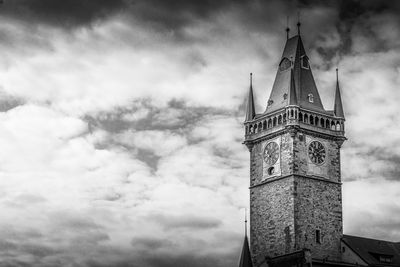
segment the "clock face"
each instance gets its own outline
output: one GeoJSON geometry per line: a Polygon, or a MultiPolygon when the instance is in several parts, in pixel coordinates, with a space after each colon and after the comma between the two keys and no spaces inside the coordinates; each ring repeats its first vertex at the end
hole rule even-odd
{"type": "Polygon", "coordinates": [[[320,164],[324,163],[326,155],[326,152],[324,147],[321,142],[316,141],[312,141],[309,146],[308,149],[308,154],[311,161],[316,164],[320,164]]]}
{"type": "Polygon", "coordinates": [[[269,165],[274,165],[277,161],[279,157],[279,148],[278,144],[274,142],[270,142],[265,146],[264,153],[263,158],[264,156],[264,161],[269,165]]]}

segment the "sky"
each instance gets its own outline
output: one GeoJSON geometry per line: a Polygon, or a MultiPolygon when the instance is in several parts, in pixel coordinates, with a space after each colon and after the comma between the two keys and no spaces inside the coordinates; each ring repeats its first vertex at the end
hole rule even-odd
{"type": "Polygon", "coordinates": [[[346,141],[342,148],[343,211],[344,233],[400,242],[400,16],[400,3],[396,1],[277,1],[112,0],[4,0],[0,10],[0,266],[137,266],[152,267],[185,266],[237,266],[244,233],[244,210],[249,204],[249,152],[242,143],[245,102],[249,84],[249,73],[253,72],[253,82],[257,113],[264,112],[286,37],[285,30],[288,16],[292,35],[296,33],[297,11],[301,20],[301,32],[324,107],[332,110],[335,85],[335,70],[338,66],[346,120],[346,141]]]}

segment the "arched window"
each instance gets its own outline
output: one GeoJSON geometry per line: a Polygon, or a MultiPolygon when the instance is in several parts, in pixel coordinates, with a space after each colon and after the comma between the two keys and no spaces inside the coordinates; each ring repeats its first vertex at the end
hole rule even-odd
{"type": "Polygon", "coordinates": [[[310,116],[310,124],[313,125],[314,125],[314,118],[311,114],[310,116]]]}
{"type": "Polygon", "coordinates": [[[319,118],[317,117],[315,117],[315,126],[319,126],[319,118]]]}
{"type": "Polygon", "coordinates": [[[325,127],[325,120],[322,118],[321,117],[320,123],[321,127],[325,127]]]}
{"type": "Polygon", "coordinates": [[[299,112],[299,121],[302,122],[303,122],[303,116],[302,112],[299,112]]]}
{"type": "Polygon", "coordinates": [[[272,121],[271,117],[268,121],[268,128],[271,128],[272,126],[272,121]]]}
{"type": "Polygon", "coordinates": [[[283,123],[286,123],[286,113],[284,113],[283,116],[283,123]]]}
{"type": "Polygon", "coordinates": [[[341,131],[341,126],[339,122],[337,120],[336,125],[336,131],[341,131]]]}
{"type": "Polygon", "coordinates": [[[275,116],[273,119],[273,126],[274,128],[277,124],[277,119],[275,116]]]}
{"type": "Polygon", "coordinates": [[[262,129],[262,122],[259,122],[258,127],[259,131],[263,130],[262,129]]]}
{"type": "Polygon", "coordinates": [[[304,114],[304,123],[308,123],[308,115],[306,114],[304,114]]]}
{"type": "Polygon", "coordinates": [[[294,111],[292,109],[290,112],[290,118],[294,118],[294,111]]]}
{"type": "Polygon", "coordinates": [[[267,123],[264,119],[263,124],[263,130],[267,129],[267,123]]]}
{"type": "Polygon", "coordinates": [[[330,120],[327,119],[326,122],[326,128],[329,129],[330,127],[330,120]]]}
{"type": "Polygon", "coordinates": [[[278,125],[281,125],[282,123],[282,115],[279,115],[278,118],[278,125]]]}
{"type": "Polygon", "coordinates": [[[296,109],[295,112],[295,119],[297,119],[297,114],[298,114],[296,109]]]}
{"type": "Polygon", "coordinates": [[[331,123],[331,130],[335,130],[335,123],[333,120],[331,123]]]}

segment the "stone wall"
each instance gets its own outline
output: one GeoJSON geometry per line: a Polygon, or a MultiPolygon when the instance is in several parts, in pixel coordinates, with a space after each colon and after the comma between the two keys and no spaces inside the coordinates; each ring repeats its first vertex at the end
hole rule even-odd
{"type": "Polygon", "coordinates": [[[259,257],[272,256],[280,255],[294,251],[294,200],[292,192],[293,190],[293,178],[287,177],[287,178],[278,180],[252,188],[250,194],[250,219],[251,223],[250,227],[251,245],[251,249],[254,262],[260,262],[259,257]]]}
{"type": "Polygon", "coordinates": [[[307,248],[311,250],[313,258],[323,259],[328,257],[331,260],[340,260],[340,241],[342,234],[342,210],[341,185],[320,180],[316,180],[300,177],[295,177],[294,182],[294,211],[295,233],[296,245],[298,249],[307,248]],[[316,242],[316,231],[320,230],[320,242],[316,242]]]}
{"type": "Polygon", "coordinates": [[[283,133],[275,137],[255,143],[251,151],[250,214],[251,222],[250,226],[251,248],[255,263],[260,262],[259,258],[267,256],[273,257],[305,248],[310,249],[313,257],[322,259],[328,257],[332,260],[340,260],[340,240],[342,233],[342,208],[340,174],[340,148],[334,140],[326,139],[316,136],[312,136],[305,133],[292,131],[283,133]],[[265,170],[271,166],[266,166],[263,157],[264,147],[271,141],[278,142],[280,149],[280,159],[275,163],[280,165],[275,167],[279,171],[271,175],[266,174],[265,170]],[[308,156],[308,145],[314,140],[318,140],[323,144],[326,150],[326,159],[323,164],[317,165],[311,162],[308,156]],[[320,244],[316,242],[316,230],[320,230],[321,238],[320,244]]]}

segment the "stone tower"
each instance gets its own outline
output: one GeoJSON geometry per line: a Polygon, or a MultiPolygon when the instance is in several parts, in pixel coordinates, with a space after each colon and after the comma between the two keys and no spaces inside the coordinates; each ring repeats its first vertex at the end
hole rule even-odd
{"type": "Polygon", "coordinates": [[[340,240],[342,236],[342,202],[340,160],[340,148],[344,141],[344,116],[338,81],[336,87],[334,110],[324,110],[312,73],[308,57],[305,51],[300,34],[287,39],[267,105],[266,110],[260,114],[255,113],[252,83],[249,91],[245,124],[245,143],[250,152],[250,236],[251,252],[254,264],[258,266],[268,257],[273,257],[309,248],[312,258],[320,259],[340,260],[340,240]]]}

